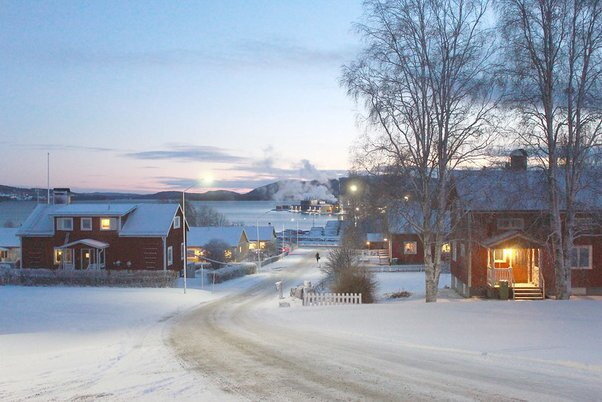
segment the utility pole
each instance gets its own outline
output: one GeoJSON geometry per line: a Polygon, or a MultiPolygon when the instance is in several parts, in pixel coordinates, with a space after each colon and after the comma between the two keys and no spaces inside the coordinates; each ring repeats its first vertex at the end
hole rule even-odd
{"type": "Polygon", "coordinates": [[[48,151],[47,156],[47,204],[50,204],[50,154],[48,151]]]}

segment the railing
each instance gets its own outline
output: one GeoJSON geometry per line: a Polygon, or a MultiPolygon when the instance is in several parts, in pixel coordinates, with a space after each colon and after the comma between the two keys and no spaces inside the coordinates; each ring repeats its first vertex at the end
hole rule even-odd
{"type": "Polygon", "coordinates": [[[494,286],[498,285],[500,281],[507,281],[510,287],[514,286],[513,285],[513,276],[512,267],[504,268],[498,268],[488,267],[487,272],[487,281],[490,286],[494,286]]]}
{"type": "Polygon", "coordinates": [[[362,297],[361,293],[314,293],[304,292],[303,299],[303,306],[311,306],[332,305],[355,304],[362,304],[362,297]]]}
{"type": "Polygon", "coordinates": [[[541,287],[542,291],[542,295],[544,299],[546,298],[545,287],[545,280],[543,275],[540,269],[538,269],[539,277],[539,286],[541,287]]]}

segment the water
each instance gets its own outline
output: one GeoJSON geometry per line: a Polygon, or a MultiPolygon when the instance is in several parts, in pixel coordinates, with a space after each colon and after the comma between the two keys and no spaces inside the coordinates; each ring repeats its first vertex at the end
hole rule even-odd
{"type": "MultiPolygon", "coordinates": [[[[259,225],[265,225],[269,224],[274,225],[277,231],[281,231],[283,227],[286,229],[297,229],[297,223],[300,230],[308,230],[313,226],[324,226],[327,220],[338,220],[337,216],[319,215],[308,215],[297,213],[277,211],[272,211],[276,206],[283,202],[271,201],[189,201],[196,205],[204,205],[209,206],[226,216],[229,221],[233,223],[254,226],[259,219],[259,225]]],[[[3,226],[5,222],[9,220],[19,225],[23,222],[35,207],[36,201],[6,201],[0,203],[0,226],[3,226]]],[[[150,202],[148,200],[140,201],[126,200],[110,201],[116,203],[150,202]]]]}

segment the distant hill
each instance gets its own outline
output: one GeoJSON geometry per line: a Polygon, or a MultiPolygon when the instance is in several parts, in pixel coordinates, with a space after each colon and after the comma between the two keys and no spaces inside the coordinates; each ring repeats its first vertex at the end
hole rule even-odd
{"type": "MultiPolygon", "coordinates": [[[[204,201],[258,201],[277,200],[281,201],[298,200],[309,198],[318,198],[325,199],[339,197],[339,180],[333,179],[326,185],[317,181],[282,180],[259,187],[246,193],[241,193],[225,190],[209,191],[202,193],[187,192],[187,200],[204,201]]],[[[141,199],[146,200],[179,200],[182,196],[181,191],[164,191],[150,194],[107,192],[73,193],[71,198],[76,201],[113,200],[141,199]]],[[[38,188],[23,188],[0,185],[0,201],[9,200],[46,200],[47,189],[38,188]]]]}

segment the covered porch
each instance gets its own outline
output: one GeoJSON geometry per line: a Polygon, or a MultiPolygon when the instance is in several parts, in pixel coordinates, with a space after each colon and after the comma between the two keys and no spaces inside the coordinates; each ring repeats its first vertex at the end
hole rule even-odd
{"type": "Polygon", "coordinates": [[[482,244],[487,249],[487,284],[489,288],[498,289],[502,283],[507,283],[512,293],[512,298],[540,299],[545,297],[545,283],[541,268],[541,262],[542,244],[520,232],[512,231],[485,240],[482,244]]]}
{"type": "Polygon", "coordinates": [[[97,270],[106,268],[106,250],[110,244],[92,239],[80,239],[55,248],[54,257],[55,263],[62,269],[97,270]]]}

